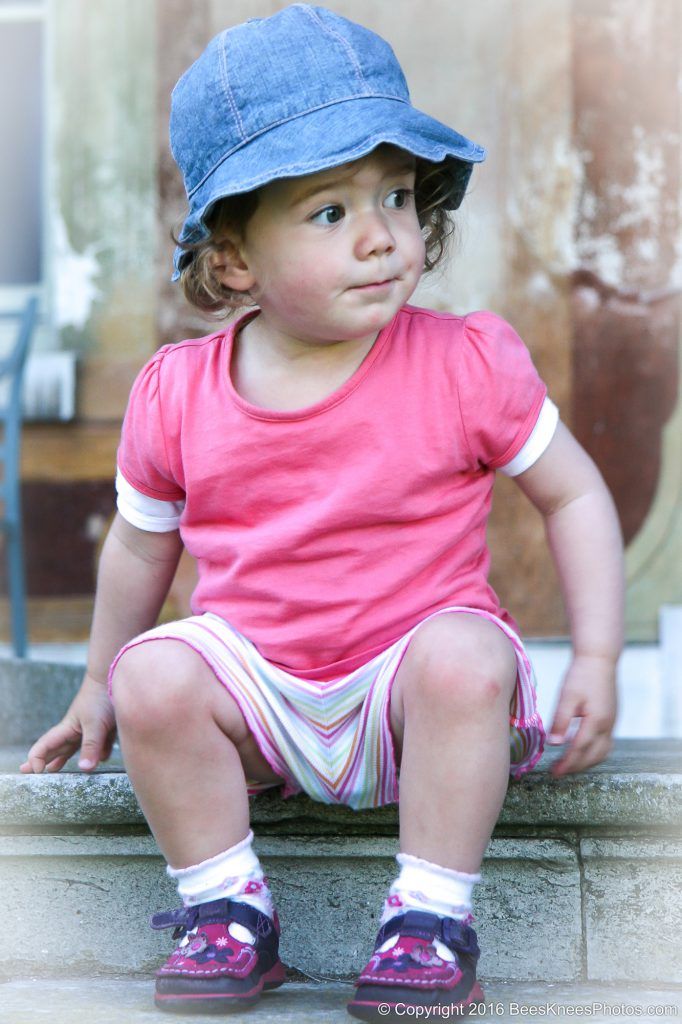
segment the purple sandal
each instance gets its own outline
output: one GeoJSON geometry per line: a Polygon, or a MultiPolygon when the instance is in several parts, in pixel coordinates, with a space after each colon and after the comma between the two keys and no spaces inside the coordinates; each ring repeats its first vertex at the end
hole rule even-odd
{"type": "Polygon", "coordinates": [[[173,938],[181,941],[164,965],[157,972],[155,1003],[162,1010],[185,1013],[227,1013],[248,1007],[258,1000],[263,990],[279,987],[286,979],[285,969],[278,956],[279,926],[276,913],[273,920],[249,905],[225,899],[152,915],[150,922],[153,929],[174,928],[173,938]]]}
{"type": "Polygon", "coordinates": [[[359,1019],[369,1021],[403,1020],[408,1006],[431,1007],[448,1007],[450,1014],[463,1016],[484,999],[483,991],[476,980],[476,964],[480,954],[475,931],[462,920],[437,916],[419,911],[409,911],[390,920],[380,929],[375,946],[375,953],[359,977],[355,997],[348,1005],[349,1014],[359,1019]],[[454,955],[454,960],[443,959],[437,952],[436,939],[444,944],[454,955]],[[392,936],[397,936],[396,943],[381,953],[381,948],[392,936]]]}

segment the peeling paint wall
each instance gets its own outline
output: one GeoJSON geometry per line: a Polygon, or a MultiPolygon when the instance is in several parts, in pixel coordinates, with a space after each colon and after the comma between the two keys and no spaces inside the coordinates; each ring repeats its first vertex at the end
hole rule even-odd
{"type": "MultiPolygon", "coordinates": [[[[134,374],[157,346],[155,279],[157,208],[155,113],[155,3],[151,0],[50,0],[46,3],[48,227],[45,250],[49,315],[61,348],[78,352],[77,420],[67,425],[27,425],[24,431],[22,470],[29,623],[32,639],[79,638],[87,635],[94,587],[97,541],[95,525],[113,515],[114,503],[112,480],[121,418],[134,374]]],[[[0,596],[0,635],[6,618],[0,596]]],[[[7,590],[0,578],[0,595],[7,590]]]]}
{"type": "Polygon", "coordinates": [[[655,635],[659,604],[682,601],[682,561],[670,558],[682,542],[682,510],[666,501],[681,453],[678,410],[680,403],[680,42],[682,38],[682,9],[676,0],[575,0],[574,91],[575,100],[574,131],[584,168],[576,231],[578,263],[573,276],[573,423],[576,434],[597,461],[615,495],[628,548],[628,613],[630,637],[644,639],[655,635]]]}
{"type": "Polygon", "coordinates": [[[48,33],[53,79],[50,90],[51,158],[50,274],[53,311],[62,346],[80,351],[83,374],[79,394],[79,415],[90,420],[118,419],[136,368],[156,347],[154,272],[157,228],[155,110],[155,4],[149,1],[119,0],[114,4],[77,0],[60,0],[51,4],[48,33]]]}

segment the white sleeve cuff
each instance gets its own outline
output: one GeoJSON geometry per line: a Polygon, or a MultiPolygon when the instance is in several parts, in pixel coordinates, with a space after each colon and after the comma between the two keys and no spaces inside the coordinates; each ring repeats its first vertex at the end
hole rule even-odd
{"type": "Polygon", "coordinates": [[[551,441],[556,429],[559,419],[559,411],[557,407],[550,399],[546,397],[540,411],[535,427],[522,448],[512,460],[503,466],[499,467],[501,472],[510,477],[518,476],[533,465],[545,451],[551,441]]]}
{"type": "Polygon", "coordinates": [[[135,489],[118,469],[116,479],[117,503],[118,511],[130,524],[142,530],[153,532],[169,532],[178,529],[182,513],[185,505],[185,501],[166,501],[153,498],[143,494],[135,489]]]}

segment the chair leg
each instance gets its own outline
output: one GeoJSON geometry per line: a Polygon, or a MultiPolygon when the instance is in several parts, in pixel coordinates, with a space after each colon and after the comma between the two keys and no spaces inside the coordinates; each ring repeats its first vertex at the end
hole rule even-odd
{"type": "Polygon", "coordinates": [[[10,605],[12,643],[15,656],[23,659],[26,655],[27,644],[26,631],[26,597],[22,537],[20,525],[10,526],[6,536],[7,548],[8,582],[10,605]]]}

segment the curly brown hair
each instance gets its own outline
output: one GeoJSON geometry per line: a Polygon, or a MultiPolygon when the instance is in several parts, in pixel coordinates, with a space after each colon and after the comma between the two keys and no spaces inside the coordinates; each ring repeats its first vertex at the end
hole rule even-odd
{"type": "MultiPolygon", "coordinates": [[[[201,312],[222,319],[232,311],[252,304],[249,294],[228,288],[218,280],[215,255],[224,251],[229,236],[243,238],[247,224],[257,208],[259,189],[249,192],[226,197],[214,204],[205,219],[210,235],[196,243],[182,242],[173,233],[173,240],[187,255],[181,265],[180,283],[187,301],[201,312]]],[[[449,211],[458,207],[466,189],[471,165],[452,159],[437,163],[416,159],[415,204],[425,243],[424,272],[432,271],[446,256],[449,241],[454,232],[454,224],[449,211]]]]}

